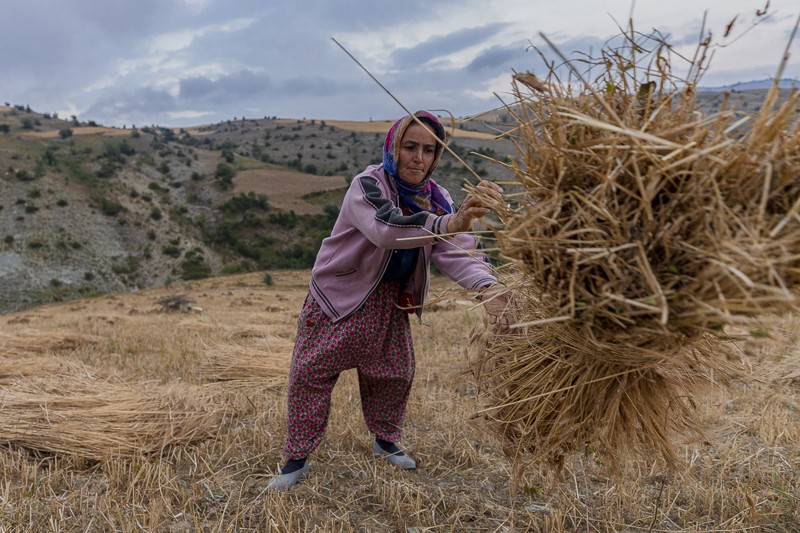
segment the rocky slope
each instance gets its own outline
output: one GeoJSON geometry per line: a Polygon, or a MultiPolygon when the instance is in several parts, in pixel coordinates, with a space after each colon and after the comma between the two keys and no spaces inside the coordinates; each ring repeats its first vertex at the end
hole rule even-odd
{"type": "MultiPolygon", "coordinates": [[[[389,123],[327,123],[323,121],[268,118],[235,120],[184,130],[157,128],[112,129],[41,114],[21,106],[0,106],[0,313],[61,299],[167,284],[179,280],[250,270],[310,266],[319,242],[328,232],[349,178],[367,165],[380,159],[381,142],[389,123]]],[[[474,131],[460,130],[452,146],[481,173],[488,176],[490,164],[468,152],[476,150],[504,158],[513,151],[511,144],[474,131]]],[[[471,177],[451,156],[444,157],[438,177],[460,200],[462,183],[471,177]]]]}

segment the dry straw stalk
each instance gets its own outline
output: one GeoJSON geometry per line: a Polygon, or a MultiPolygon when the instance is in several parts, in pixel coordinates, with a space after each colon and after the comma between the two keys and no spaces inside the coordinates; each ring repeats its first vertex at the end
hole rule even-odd
{"type": "Polygon", "coordinates": [[[695,397],[704,385],[728,380],[740,369],[724,332],[726,326],[769,327],[764,316],[798,310],[800,286],[800,94],[793,92],[782,103],[774,86],[760,111],[751,117],[734,110],[726,97],[717,113],[705,117],[698,109],[695,90],[710,43],[704,40],[689,70],[695,77],[685,81],[672,73],[672,48],[658,36],[631,32],[584,63],[591,65],[589,80],[572,66],[569,82],[560,79],[555,68],[542,80],[528,73],[517,75],[513,87],[517,103],[507,108],[515,120],[514,137],[519,150],[514,179],[523,191],[501,216],[505,224],[497,233],[499,251],[509,264],[509,286],[515,290],[518,327],[513,335],[480,334],[473,345],[475,373],[486,403],[483,413],[491,419],[518,464],[546,459],[559,464],[566,455],[581,450],[595,450],[612,463],[632,450],[655,450],[671,464],[679,459],[674,444],[676,434],[700,435],[693,413],[695,397]]]}

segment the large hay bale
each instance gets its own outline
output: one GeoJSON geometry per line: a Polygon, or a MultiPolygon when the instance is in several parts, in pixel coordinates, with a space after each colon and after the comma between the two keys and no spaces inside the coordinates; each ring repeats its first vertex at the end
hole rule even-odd
{"type": "MultiPolygon", "coordinates": [[[[800,94],[793,92],[782,104],[774,87],[758,113],[750,116],[729,108],[725,99],[719,112],[705,117],[698,111],[695,88],[705,65],[691,63],[692,79],[682,80],[672,74],[671,46],[656,36],[631,35],[619,48],[605,47],[591,63],[591,81],[573,69],[577,82],[563,84],[553,70],[542,80],[528,74],[517,75],[513,87],[518,102],[507,110],[517,122],[514,131],[520,154],[512,170],[522,191],[502,216],[504,225],[496,234],[500,254],[510,262],[510,287],[516,289],[519,327],[512,335],[483,334],[473,346],[475,373],[486,404],[484,410],[518,464],[546,459],[557,463],[578,450],[593,449],[612,462],[631,451],[655,450],[671,464],[679,458],[674,446],[675,431],[684,435],[699,434],[692,411],[698,387],[734,376],[737,368],[726,343],[725,326],[765,328],[766,313],[778,314],[800,308],[800,94]]],[[[704,42],[696,57],[705,58],[709,42],[704,42]]]]}

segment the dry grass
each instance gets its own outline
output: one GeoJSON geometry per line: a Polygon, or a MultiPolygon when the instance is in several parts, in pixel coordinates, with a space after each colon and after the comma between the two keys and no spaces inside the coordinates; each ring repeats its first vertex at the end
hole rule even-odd
{"type": "MultiPolygon", "coordinates": [[[[261,274],[205,280],[172,287],[39,308],[0,317],[3,335],[33,334],[58,338],[66,332],[104,339],[60,350],[51,348],[35,356],[75,364],[76,376],[115,376],[100,380],[105,398],[116,389],[118,402],[133,392],[127,383],[148,383],[151,391],[205,390],[229,412],[207,440],[129,456],[91,459],[89,454],[45,452],[8,441],[0,448],[0,528],[4,531],[399,531],[648,531],[744,531],[796,531],[799,518],[800,382],[791,376],[800,366],[800,320],[792,315],[776,317],[780,325],[772,337],[752,338],[739,345],[754,367],[753,379],[728,391],[716,388],[700,399],[697,419],[710,438],[708,444],[680,446],[686,465],[668,475],[657,458],[624,458],[620,477],[610,477],[602,457],[592,452],[568,459],[560,475],[534,469],[525,473],[518,491],[511,491],[511,465],[481,419],[475,387],[467,377],[466,339],[482,315],[449,294],[425,318],[426,325],[414,324],[418,370],[410,402],[405,445],[421,464],[416,472],[399,472],[372,458],[358,402],[357,380],[351,371],[344,374],[335,390],[329,428],[321,447],[313,454],[311,475],[290,494],[267,494],[263,489],[280,462],[285,430],[285,386],[273,380],[270,363],[285,358],[306,290],[308,272],[276,272],[273,286],[264,286],[261,274]],[[160,313],[155,301],[177,292],[194,300],[203,313],[160,313]],[[263,386],[239,382],[239,369],[264,374],[263,386]],[[207,371],[215,359],[218,374],[207,371]],[[262,349],[265,361],[253,360],[262,349]]],[[[100,392],[76,388],[76,394],[100,392]]],[[[436,289],[449,285],[436,279],[436,289]]]]}

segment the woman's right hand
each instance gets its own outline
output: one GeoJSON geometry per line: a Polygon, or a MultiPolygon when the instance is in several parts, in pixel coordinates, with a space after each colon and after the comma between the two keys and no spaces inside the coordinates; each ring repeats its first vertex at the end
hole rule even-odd
{"type": "Polygon", "coordinates": [[[470,230],[473,221],[481,218],[486,215],[493,209],[500,205],[503,205],[502,188],[494,182],[483,180],[469,193],[457,211],[449,219],[447,229],[448,233],[458,233],[470,230]]]}

